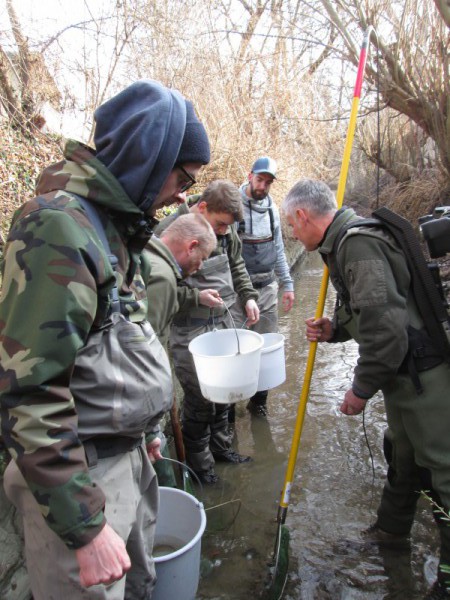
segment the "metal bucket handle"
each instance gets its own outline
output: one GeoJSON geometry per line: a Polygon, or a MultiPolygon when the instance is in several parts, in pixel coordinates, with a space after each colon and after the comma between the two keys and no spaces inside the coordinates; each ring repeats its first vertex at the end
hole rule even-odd
{"type": "Polygon", "coordinates": [[[169,458],[169,457],[164,456],[158,460],[163,460],[178,464],[181,468],[187,470],[195,479],[200,488],[201,496],[203,499],[203,486],[197,474],[186,464],[173,458],[169,458]]]}

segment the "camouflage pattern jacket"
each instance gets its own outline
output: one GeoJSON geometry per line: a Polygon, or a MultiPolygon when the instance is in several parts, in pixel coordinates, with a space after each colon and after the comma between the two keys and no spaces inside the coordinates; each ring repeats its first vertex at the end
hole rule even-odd
{"type": "Polygon", "coordinates": [[[22,206],[14,216],[5,251],[2,292],[0,298],[0,391],[2,434],[4,442],[17,464],[39,504],[48,524],[70,548],[78,548],[90,542],[104,526],[104,494],[90,480],[83,447],[79,439],[77,406],[69,389],[77,352],[85,345],[90,329],[103,323],[109,304],[109,293],[114,284],[115,276],[98,237],[75,194],[86,197],[99,208],[105,209],[105,231],[112,252],[118,258],[117,277],[122,312],[133,323],[144,322],[147,312],[146,282],[149,275],[149,266],[140,253],[149,237],[149,223],[139,208],[133,203],[119,183],[87,147],[69,140],[62,161],[47,168],[38,182],[36,197],[22,206]]]}

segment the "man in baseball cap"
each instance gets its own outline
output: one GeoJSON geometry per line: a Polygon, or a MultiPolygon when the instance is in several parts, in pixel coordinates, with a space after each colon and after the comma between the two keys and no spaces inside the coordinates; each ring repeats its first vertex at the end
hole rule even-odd
{"type": "Polygon", "coordinates": [[[273,179],[276,179],[276,174],[277,166],[274,160],[267,156],[264,156],[257,159],[254,163],[251,169],[251,174],[259,174],[263,173],[266,174],[271,175],[273,179]]]}
{"type": "MultiPolygon", "coordinates": [[[[278,332],[278,280],[283,286],[282,303],[285,311],[289,311],[293,306],[294,298],[294,288],[285,254],[278,209],[269,193],[272,184],[276,178],[277,166],[275,160],[267,156],[261,156],[253,163],[247,181],[240,187],[244,218],[239,225],[239,233],[243,246],[242,255],[253,286],[259,293],[258,305],[262,319],[251,328],[260,333],[278,332]]],[[[267,413],[267,402],[268,390],[258,391],[250,400],[246,408],[254,415],[266,417],[267,413]]],[[[236,322],[243,322],[246,318],[238,301],[231,309],[236,322]]],[[[229,420],[233,419],[233,413],[229,420]]]]}

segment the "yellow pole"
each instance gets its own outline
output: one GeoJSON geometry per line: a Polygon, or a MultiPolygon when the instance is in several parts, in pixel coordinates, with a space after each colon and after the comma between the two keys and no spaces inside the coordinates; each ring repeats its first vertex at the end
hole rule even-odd
{"type": "MultiPolygon", "coordinates": [[[[309,350],[302,390],[300,395],[294,431],[279,508],[278,515],[278,522],[285,523],[287,508],[289,503],[294,471],[307,404],[317,348],[317,342],[310,342],[309,350]]],[[[344,151],[336,197],[338,208],[342,207],[348,172],[359,104],[362,84],[367,57],[367,53],[372,27],[368,27],[365,33],[359,59],[358,69],[344,151]]],[[[325,264],[323,273],[315,317],[317,319],[323,316],[329,277],[328,269],[325,264]]]]}

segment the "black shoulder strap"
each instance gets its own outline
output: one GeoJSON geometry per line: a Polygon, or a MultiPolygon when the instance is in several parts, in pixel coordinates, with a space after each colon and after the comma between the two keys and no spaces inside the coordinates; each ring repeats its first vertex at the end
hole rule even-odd
{"type": "Polygon", "coordinates": [[[106,251],[109,259],[112,255],[110,248],[109,243],[107,239],[104,227],[97,209],[92,203],[85,198],[81,196],[77,195],[78,200],[83,207],[87,214],[91,223],[94,227],[106,251]]]}
{"type": "MultiPolygon", "coordinates": [[[[82,196],[76,195],[78,200],[85,210],[89,219],[89,220],[94,227],[101,242],[104,248],[109,261],[115,273],[118,262],[117,258],[111,251],[109,243],[107,239],[105,230],[99,213],[94,204],[82,196]]],[[[111,312],[120,312],[120,303],[117,285],[117,282],[111,291],[111,312]]]]}
{"type": "Polygon", "coordinates": [[[450,357],[450,343],[446,333],[449,327],[449,316],[443,301],[422,251],[419,241],[410,222],[383,206],[372,213],[386,227],[397,242],[404,253],[411,275],[413,294],[428,333],[439,351],[446,357],[450,357]]]}
{"type": "Polygon", "coordinates": [[[271,234],[273,240],[274,238],[274,232],[275,228],[274,221],[274,217],[272,201],[271,197],[269,196],[270,203],[269,206],[269,216],[270,220],[271,234]]]}
{"type": "Polygon", "coordinates": [[[346,224],[335,239],[333,253],[336,257],[336,270],[338,279],[335,283],[342,302],[347,305],[349,301],[349,296],[344,283],[343,277],[340,272],[337,257],[339,245],[349,229],[356,227],[381,227],[390,233],[404,254],[411,277],[412,292],[420,314],[426,329],[433,343],[440,354],[450,360],[450,343],[449,339],[450,321],[446,307],[424,256],[418,239],[410,222],[387,208],[383,207],[372,212],[373,218],[355,220],[346,224]]]}

